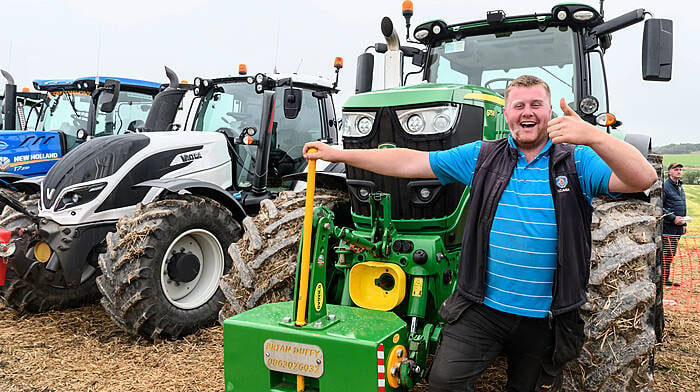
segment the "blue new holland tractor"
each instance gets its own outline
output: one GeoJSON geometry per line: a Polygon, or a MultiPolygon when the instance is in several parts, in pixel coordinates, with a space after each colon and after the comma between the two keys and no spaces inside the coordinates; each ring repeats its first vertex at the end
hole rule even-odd
{"type": "Polygon", "coordinates": [[[4,71],[7,81],[3,103],[4,129],[0,134],[0,187],[29,194],[39,191],[39,178],[45,175],[55,163],[76,146],[91,138],[131,132],[143,126],[154,97],[161,89],[161,83],[133,79],[104,77],[84,77],[75,79],[37,80],[33,82],[34,88],[46,94],[40,108],[34,130],[26,129],[29,124],[22,120],[25,108],[17,109],[18,94],[13,79],[4,71]],[[20,118],[20,128],[16,128],[16,118],[20,118]]]}

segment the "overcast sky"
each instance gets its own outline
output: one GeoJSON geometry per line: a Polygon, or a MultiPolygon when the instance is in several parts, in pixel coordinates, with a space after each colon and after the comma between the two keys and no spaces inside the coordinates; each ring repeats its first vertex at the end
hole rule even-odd
{"type": "MultiPolygon", "coordinates": [[[[401,0],[363,0],[231,1],[125,0],[117,1],[87,0],[2,0],[3,27],[0,36],[0,67],[12,73],[19,87],[30,86],[33,79],[60,78],[100,75],[129,77],[165,82],[164,65],[173,68],[182,79],[192,81],[195,76],[218,77],[237,73],[238,63],[247,63],[249,73],[271,72],[274,66],[282,73],[300,73],[333,77],[332,63],[335,56],[342,56],[346,66],[341,72],[336,108],[338,114],[345,99],[354,92],[356,58],[369,45],[382,41],[379,25],[382,16],[392,17],[401,37],[405,37],[405,23],[401,13],[401,0]]],[[[691,75],[691,68],[700,64],[700,52],[697,45],[700,34],[700,23],[693,19],[698,6],[688,2],[641,0],[636,1],[606,0],[605,17],[609,19],[637,8],[645,8],[657,17],[672,19],[674,24],[674,56],[672,82],[644,82],[641,77],[641,43],[643,22],[614,34],[611,47],[605,55],[612,112],[624,123],[627,132],[651,134],[654,145],[700,141],[700,133],[695,122],[686,118],[687,110],[694,111],[690,90],[699,77],[691,75]]],[[[443,19],[449,24],[485,18],[487,10],[502,9],[509,15],[548,12],[557,1],[532,1],[414,0],[413,26],[432,19],[443,19]]],[[[598,8],[599,1],[582,1],[598,8]]]]}

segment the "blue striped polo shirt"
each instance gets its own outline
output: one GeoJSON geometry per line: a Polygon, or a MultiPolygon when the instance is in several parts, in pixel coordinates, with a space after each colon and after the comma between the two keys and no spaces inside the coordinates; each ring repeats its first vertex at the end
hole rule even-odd
{"type": "MultiPolygon", "coordinates": [[[[491,230],[489,244],[484,304],[500,311],[524,316],[541,318],[547,316],[552,300],[553,282],[557,251],[557,227],[552,196],[549,181],[549,152],[552,144],[549,140],[537,157],[528,163],[523,153],[519,152],[516,168],[500,199],[491,230]]],[[[459,182],[470,186],[481,145],[479,141],[448,150],[431,152],[429,156],[431,168],[441,183],[459,182]]],[[[608,192],[608,182],[612,172],[605,162],[588,146],[577,146],[573,152],[579,178],[585,197],[591,202],[593,197],[608,192]]],[[[514,140],[509,136],[509,144],[515,148],[514,140]]]]}

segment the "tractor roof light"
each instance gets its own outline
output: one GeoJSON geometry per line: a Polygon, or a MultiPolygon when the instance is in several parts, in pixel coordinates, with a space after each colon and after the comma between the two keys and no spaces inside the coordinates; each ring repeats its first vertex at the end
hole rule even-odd
{"type": "Polygon", "coordinates": [[[413,15],[413,4],[411,0],[404,0],[402,4],[402,13],[405,17],[407,16],[409,17],[413,15]]]}
{"type": "Polygon", "coordinates": [[[414,33],[414,38],[419,41],[420,41],[426,38],[429,34],[430,33],[429,30],[425,29],[420,29],[422,30],[415,30],[414,33]]]}
{"type": "Polygon", "coordinates": [[[198,77],[197,76],[194,80],[194,85],[195,87],[199,87],[201,85],[202,79],[198,77]]]}
{"type": "Polygon", "coordinates": [[[334,68],[339,69],[343,68],[343,58],[341,57],[335,57],[334,62],[334,68]]]}
{"type": "Polygon", "coordinates": [[[27,87],[23,87],[22,90],[22,92],[28,92],[31,90],[27,87]]]}
{"type": "Polygon", "coordinates": [[[592,11],[588,10],[579,10],[575,12],[574,12],[572,16],[575,20],[582,22],[584,22],[593,19],[595,15],[592,11]]]}
{"type": "Polygon", "coordinates": [[[239,75],[246,75],[247,73],[247,68],[246,64],[239,64],[238,71],[239,75]]]}
{"type": "Polygon", "coordinates": [[[442,20],[433,20],[417,26],[414,30],[414,38],[421,43],[425,45],[430,45],[435,42],[448,37],[448,31],[447,24],[442,20]]]}
{"type": "Polygon", "coordinates": [[[582,99],[579,103],[579,110],[583,113],[587,115],[592,115],[597,111],[599,107],[599,102],[594,96],[589,96],[582,99]]]}
{"type": "Polygon", "coordinates": [[[588,5],[582,4],[561,4],[563,5],[558,5],[553,8],[552,13],[553,18],[557,21],[572,25],[585,26],[593,26],[603,21],[602,18],[596,9],[588,5]]]}
{"type": "Polygon", "coordinates": [[[263,83],[264,79],[265,79],[265,75],[261,73],[257,73],[255,77],[255,82],[259,84],[263,83]]]}

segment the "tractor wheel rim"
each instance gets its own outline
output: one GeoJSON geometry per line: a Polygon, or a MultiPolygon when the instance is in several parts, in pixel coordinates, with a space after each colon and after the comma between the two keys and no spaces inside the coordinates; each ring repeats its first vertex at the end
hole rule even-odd
{"type": "Polygon", "coordinates": [[[201,229],[192,229],[181,234],[172,241],[165,254],[161,263],[161,287],[165,296],[171,304],[181,309],[193,309],[205,304],[211,299],[218,289],[219,280],[223,274],[225,261],[223,250],[218,240],[211,232],[201,229]],[[200,271],[192,281],[179,283],[170,279],[167,268],[168,262],[174,253],[184,250],[195,255],[200,261],[200,271]]]}

